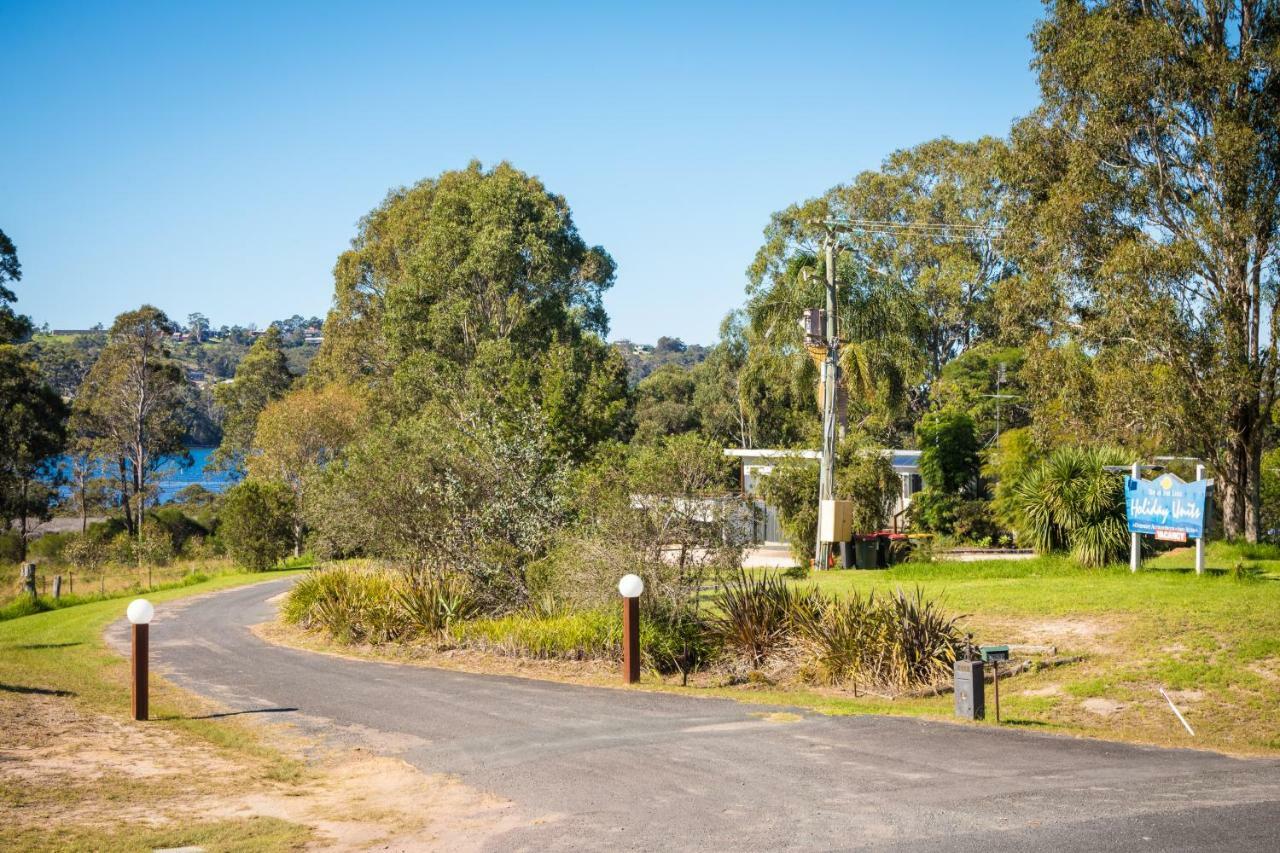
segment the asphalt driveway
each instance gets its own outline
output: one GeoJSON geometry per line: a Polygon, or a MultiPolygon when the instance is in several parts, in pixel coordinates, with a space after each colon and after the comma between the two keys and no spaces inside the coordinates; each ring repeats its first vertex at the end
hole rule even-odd
{"type": "MultiPolygon", "coordinates": [[[[764,850],[769,849],[985,850],[1280,850],[1280,761],[1236,759],[1206,752],[1155,749],[1027,732],[884,717],[826,717],[810,713],[787,723],[768,718],[774,707],[639,691],[585,687],[336,658],[266,644],[247,628],[273,618],[271,599],[290,581],[263,583],[160,608],[151,633],[154,659],[167,677],[186,688],[273,722],[289,721],[329,741],[395,755],[430,773],[453,773],[469,786],[512,800],[526,819],[520,828],[488,841],[492,849],[764,850]]],[[[113,627],[112,642],[123,643],[126,627],[113,627]]]]}

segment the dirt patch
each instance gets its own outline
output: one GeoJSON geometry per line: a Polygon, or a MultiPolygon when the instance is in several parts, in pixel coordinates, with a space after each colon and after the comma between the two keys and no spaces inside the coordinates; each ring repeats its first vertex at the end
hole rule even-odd
{"type": "MultiPolygon", "coordinates": [[[[477,791],[450,777],[424,774],[403,761],[354,749],[316,753],[294,779],[273,779],[281,764],[278,756],[217,747],[164,721],[141,723],[83,710],[72,698],[57,694],[0,694],[0,712],[6,720],[4,744],[0,749],[0,811],[9,829],[70,827],[107,830],[128,822],[153,827],[218,819],[273,817],[310,827],[315,839],[310,849],[348,850],[376,846],[400,850],[476,850],[496,835],[526,822],[511,803],[477,791]]],[[[293,756],[302,755],[302,739],[278,727],[262,730],[270,746],[293,756]]]]}
{"type": "Polygon", "coordinates": [[[1054,684],[1050,684],[1039,688],[1023,690],[1020,695],[1030,697],[1054,697],[1063,695],[1063,691],[1060,685],[1054,684]]]}
{"type": "Polygon", "coordinates": [[[402,760],[353,751],[336,754],[319,766],[319,778],[298,791],[263,790],[217,804],[209,803],[213,816],[233,818],[269,816],[313,827],[322,840],[318,849],[349,850],[374,846],[396,850],[477,850],[495,834],[515,828],[525,822],[511,803],[476,791],[445,775],[425,775],[402,760]]]}
{"type": "Polygon", "coordinates": [[[1194,689],[1186,690],[1166,690],[1165,693],[1175,704],[1182,706],[1194,704],[1204,699],[1205,695],[1203,691],[1194,689]]]}
{"type": "Polygon", "coordinates": [[[1103,716],[1110,716],[1124,709],[1125,705],[1116,701],[1098,697],[1083,700],[1081,704],[1084,710],[1092,714],[1103,716]]]}
{"type": "Polygon", "coordinates": [[[984,627],[983,636],[1000,636],[1000,641],[1018,645],[1056,647],[1061,653],[1073,653],[1107,651],[1112,636],[1123,628],[1121,621],[1114,619],[1071,617],[1047,619],[1003,619],[984,627]]]}

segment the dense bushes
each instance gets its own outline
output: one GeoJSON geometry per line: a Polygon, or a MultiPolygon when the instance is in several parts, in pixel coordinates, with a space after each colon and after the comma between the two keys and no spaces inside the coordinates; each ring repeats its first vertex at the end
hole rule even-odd
{"type": "Polygon", "coordinates": [[[412,637],[437,636],[448,630],[455,620],[466,618],[477,610],[477,602],[464,580],[456,576],[425,577],[382,569],[372,565],[347,565],[312,572],[294,585],[281,612],[286,621],[307,629],[321,630],[344,642],[384,643],[412,637]]]}
{"type": "Polygon", "coordinates": [[[264,570],[273,566],[288,553],[294,542],[293,522],[295,503],[294,493],[282,483],[252,480],[245,480],[229,490],[224,497],[220,517],[219,535],[228,553],[238,564],[253,570],[264,570]]]}
{"type": "MultiPolygon", "coordinates": [[[[739,573],[725,584],[696,619],[645,596],[640,643],[646,667],[659,672],[686,674],[717,659],[722,670],[741,673],[774,664],[795,667],[804,678],[828,685],[859,684],[897,690],[933,684],[946,677],[962,641],[954,618],[944,614],[936,602],[901,591],[886,597],[828,597],[814,589],[791,586],[775,575],[739,573]]],[[[458,577],[416,578],[411,574],[372,566],[340,566],[311,573],[293,588],[282,610],[286,621],[345,642],[384,643],[413,640],[535,659],[614,660],[621,655],[622,628],[617,604],[550,613],[530,609],[498,615],[479,616],[479,601],[458,577]]]]}

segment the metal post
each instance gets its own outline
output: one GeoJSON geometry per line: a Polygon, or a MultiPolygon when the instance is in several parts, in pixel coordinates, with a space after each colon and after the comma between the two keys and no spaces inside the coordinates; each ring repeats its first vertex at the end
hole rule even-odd
{"type": "MultiPolygon", "coordinates": [[[[1208,531],[1208,522],[1209,518],[1208,507],[1208,501],[1206,498],[1205,514],[1202,520],[1202,532],[1201,536],[1197,538],[1195,546],[1195,571],[1197,575],[1202,575],[1204,571],[1205,537],[1208,531]]],[[[1204,466],[1201,462],[1196,465],[1195,474],[1196,480],[1199,481],[1204,478],[1204,466]]]]}
{"type": "MultiPolygon", "coordinates": [[[[823,429],[820,468],[819,500],[833,500],[835,495],[836,409],[837,394],[836,383],[838,348],[836,318],[836,288],[834,263],[835,251],[835,236],[829,233],[825,241],[826,277],[826,327],[824,331],[826,354],[822,368],[823,402],[823,429]]],[[[819,540],[816,545],[816,570],[827,570],[830,561],[831,543],[822,541],[819,533],[819,540]]]]}
{"type": "Polygon", "coordinates": [[[995,720],[998,725],[1000,722],[999,665],[999,660],[993,660],[993,678],[994,698],[995,720]]]}
{"type": "MultiPolygon", "coordinates": [[[[1130,553],[1130,568],[1131,572],[1137,572],[1140,564],[1140,552],[1141,546],[1139,533],[1131,532],[1130,553]]],[[[1139,462],[1134,462],[1131,467],[1131,478],[1136,481],[1141,477],[1141,466],[1139,462]]]]}
{"type": "Polygon", "coordinates": [[[132,706],[133,718],[138,721],[148,720],[149,680],[148,666],[149,646],[149,624],[132,624],[132,706]]]}
{"type": "Polygon", "coordinates": [[[639,610],[639,597],[623,597],[623,679],[625,684],[634,684],[640,680],[639,610]]]}

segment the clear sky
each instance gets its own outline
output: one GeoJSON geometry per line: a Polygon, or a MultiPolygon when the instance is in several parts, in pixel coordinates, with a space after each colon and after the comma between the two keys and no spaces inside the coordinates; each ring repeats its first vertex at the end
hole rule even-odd
{"type": "Polygon", "coordinates": [[[0,82],[4,95],[0,153],[0,226],[16,243],[24,270],[18,308],[55,328],[84,327],[149,301],[178,319],[200,310],[216,325],[258,323],[296,314],[323,316],[331,300],[331,269],[361,217],[392,189],[477,159],[489,164],[506,158],[567,198],[584,240],[606,246],[619,265],[617,283],[606,299],[614,337],[650,342],[664,334],[709,344],[724,314],[744,303],[745,272],[772,212],[849,179],[893,151],[943,134],[962,140],[1007,132],[1011,120],[1032,110],[1037,100],[1028,35],[1042,8],[1033,0],[959,2],[581,3],[107,3],[0,0],[0,82]]]}

